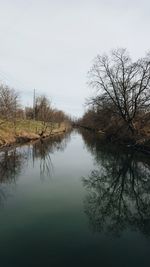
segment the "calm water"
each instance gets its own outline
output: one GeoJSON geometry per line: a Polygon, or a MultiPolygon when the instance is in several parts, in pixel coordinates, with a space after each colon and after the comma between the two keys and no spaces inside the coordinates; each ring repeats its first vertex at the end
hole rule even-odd
{"type": "Polygon", "coordinates": [[[80,132],[75,131],[68,135],[25,146],[0,153],[0,267],[45,266],[106,266],[146,267],[150,266],[150,159],[132,151],[120,149],[103,143],[87,132],[80,132]]]}

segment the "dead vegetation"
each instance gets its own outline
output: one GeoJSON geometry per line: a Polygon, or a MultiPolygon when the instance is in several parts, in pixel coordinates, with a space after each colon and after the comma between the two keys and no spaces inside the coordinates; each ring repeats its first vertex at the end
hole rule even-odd
{"type": "Polygon", "coordinates": [[[66,124],[68,123],[60,123],[62,124],[54,123],[49,127],[47,127],[46,131],[41,134],[43,130],[43,122],[30,120],[18,120],[16,123],[16,127],[14,132],[13,122],[8,121],[0,125],[0,146],[8,146],[15,143],[23,143],[27,142],[41,138],[43,138],[61,133],[63,133],[68,130],[69,125],[66,124]]]}

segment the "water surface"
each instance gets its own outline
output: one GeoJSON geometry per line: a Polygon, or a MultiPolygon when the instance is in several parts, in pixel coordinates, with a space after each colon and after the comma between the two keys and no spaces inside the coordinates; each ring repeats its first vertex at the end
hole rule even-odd
{"type": "Polygon", "coordinates": [[[150,159],[134,151],[124,150],[105,143],[88,132],[81,132],[73,131],[73,133],[21,147],[11,149],[0,153],[0,267],[39,266],[124,266],[128,267],[133,266],[148,267],[150,260],[150,159]]]}

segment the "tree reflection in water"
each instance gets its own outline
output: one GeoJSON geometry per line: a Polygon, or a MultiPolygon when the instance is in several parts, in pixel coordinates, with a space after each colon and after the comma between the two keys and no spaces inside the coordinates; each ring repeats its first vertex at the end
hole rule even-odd
{"type": "Polygon", "coordinates": [[[51,154],[55,151],[61,150],[62,152],[65,148],[70,135],[69,133],[63,135],[52,137],[54,138],[47,138],[40,141],[35,142],[34,144],[16,148],[16,147],[9,149],[9,148],[4,150],[0,152],[0,202],[8,197],[10,189],[11,188],[6,185],[9,184],[15,184],[17,179],[27,164],[28,166],[28,162],[33,161],[33,168],[35,160],[39,159],[40,163],[40,178],[43,179],[46,177],[51,177],[51,176],[53,169],[53,165],[51,159],[51,154]]]}
{"type": "Polygon", "coordinates": [[[21,171],[23,162],[24,162],[23,157],[23,152],[22,154],[16,149],[18,148],[14,148],[10,150],[6,150],[0,153],[0,202],[4,199],[6,199],[9,194],[7,189],[6,191],[6,184],[12,184],[16,183],[16,180],[21,171]]]}
{"type": "Polygon", "coordinates": [[[62,152],[65,148],[67,143],[70,136],[69,133],[67,134],[59,135],[51,138],[41,139],[41,140],[29,145],[29,146],[18,147],[18,148],[15,147],[11,149],[4,149],[6,150],[0,152],[0,183],[11,183],[15,182],[21,171],[23,166],[29,162],[27,161],[33,161],[33,167],[34,165],[35,160],[39,159],[40,161],[40,177],[43,178],[47,176],[50,177],[53,169],[53,165],[51,159],[51,154],[55,151],[61,150],[62,152]]]}
{"type": "Polygon", "coordinates": [[[34,164],[35,159],[39,159],[40,161],[40,175],[41,179],[48,177],[50,178],[54,170],[51,158],[51,154],[55,151],[63,151],[65,148],[67,144],[70,134],[66,134],[55,136],[51,138],[42,139],[34,144],[32,150],[32,154],[33,166],[34,164]]]}
{"type": "Polygon", "coordinates": [[[6,150],[5,151],[0,153],[0,183],[10,183],[15,182],[17,177],[21,170],[23,157],[22,156],[20,152],[15,148],[11,150],[10,151],[6,150]]]}
{"type": "Polygon", "coordinates": [[[89,192],[84,201],[85,212],[88,216],[90,225],[93,231],[102,231],[106,233],[110,232],[117,235],[120,235],[122,231],[129,228],[133,230],[139,230],[146,235],[150,235],[150,159],[134,151],[121,151],[121,150],[102,143],[100,139],[93,138],[90,134],[83,132],[82,135],[89,150],[91,151],[95,158],[96,167],[87,178],[83,178],[83,183],[89,192]]]}

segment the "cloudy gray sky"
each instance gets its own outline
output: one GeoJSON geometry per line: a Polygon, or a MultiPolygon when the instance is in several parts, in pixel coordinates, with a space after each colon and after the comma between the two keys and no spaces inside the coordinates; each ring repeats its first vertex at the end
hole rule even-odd
{"type": "Polygon", "coordinates": [[[87,72],[91,65],[92,59],[99,53],[107,52],[113,48],[122,47],[126,47],[134,58],[143,56],[150,48],[150,35],[149,33],[150,19],[149,13],[150,9],[150,0],[85,0],[22,0],[0,0],[0,80],[5,82],[20,91],[23,105],[28,105],[32,103],[33,89],[36,88],[37,94],[46,94],[52,101],[55,106],[72,115],[79,116],[83,114],[85,98],[89,96],[90,91],[87,87],[87,72]]]}

